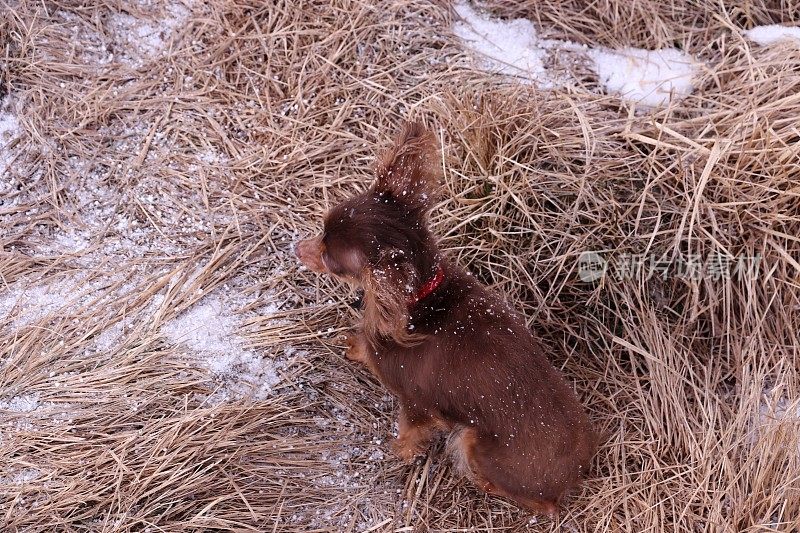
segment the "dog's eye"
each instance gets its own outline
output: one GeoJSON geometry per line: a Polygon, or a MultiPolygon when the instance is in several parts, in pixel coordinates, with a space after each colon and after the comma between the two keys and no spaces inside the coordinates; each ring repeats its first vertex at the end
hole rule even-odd
{"type": "Polygon", "coordinates": [[[321,257],[322,261],[327,270],[335,275],[340,276],[347,274],[347,269],[340,262],[335,259],[331,255],[324,251],[321,257]]]}
{"type": "Polygon", "coordinates": [[[321,259],[326,269],[331,272],[338,275],[340,270],[338,263],[333,259],[327,251],[324,251],[321,255],[321,259]]]}

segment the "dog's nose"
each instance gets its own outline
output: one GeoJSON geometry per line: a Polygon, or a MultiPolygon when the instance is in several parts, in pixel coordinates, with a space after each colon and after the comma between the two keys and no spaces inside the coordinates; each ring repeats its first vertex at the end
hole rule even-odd
{"type": "Polygon", "coordinates": [[[294,252],[295,256],[298,260],[304,264],[306,264],[309,256],[309,250],[307,244],[307,240],[300,240],[294,244],[294,252]]]}

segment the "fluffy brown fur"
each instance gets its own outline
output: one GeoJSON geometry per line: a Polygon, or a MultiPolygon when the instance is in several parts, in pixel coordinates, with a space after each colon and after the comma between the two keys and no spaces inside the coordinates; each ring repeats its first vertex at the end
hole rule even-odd
{"type": "Polygon", "coordinates": [[[399,457],[409,461],[424,451],[437,429],[450,431],[449,447],[455,456],[456,462],[478,487],[489,493],[507,497],[533,512],[555,514],[563,495],[586,474],[597,441],[582,406],[561,374],[546,358],[543,345],[530,333],[523,319],[500,296],[481,285],[474,277],[442,256],[427,226],[427,216],[440,174],[435,138],[419,124],[410,124],[404,130],[376,167],[377,180],[367,192],[341,203],[326,214],[323,235],[297,243],[297,257],[310,268],[339,276],[364,287],[364,318],[357,334],[349,338],[348,358],[365,364],[400,400],[399,434],[393,446],[399,457]],[[415,302],[421,288],[441,268],[445,275],[432,293],[415,302]]]}

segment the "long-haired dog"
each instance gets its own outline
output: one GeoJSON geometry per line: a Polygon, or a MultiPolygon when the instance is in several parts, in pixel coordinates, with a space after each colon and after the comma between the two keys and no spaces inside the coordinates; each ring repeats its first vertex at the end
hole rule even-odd
{"type": "Polygon", "coordinates": [[[364,288],[364,316],[356,334],[348,336],[347,358],[365,364],[400,401],[399,431],[393,450],[407,462],[423,452],[438,429],[450,432],[448,446],[454,453],[456,463],[477,486],[488,493],[503,496],[536,513],[557,514],[561,497],[585,475],[596,447],[596,439],[587,416],[572,389],[545,356],[544,346],[530,333],[522,316],[505,303],[501,296],[483,286],[473,276],[443,256],[427,226],[427,218],[442,171],[437,161],[438,145],[434,136],[417,123],[406,127],[375,167],[376,179],[369,190],[334,207],[326,214],[321,235],[297,243],[295,250],[300,261],[313,270],[332,274],[364,288]]]}

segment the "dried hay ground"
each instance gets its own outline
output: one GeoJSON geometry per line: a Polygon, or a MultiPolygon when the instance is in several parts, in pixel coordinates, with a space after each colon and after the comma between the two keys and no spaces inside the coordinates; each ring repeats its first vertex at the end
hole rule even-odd
{"type": "Polygon", "coordinates": [[[298,3],[220,0],[192,4],[7,0],[0,4],[0,92],[20,124],[8,152],[15,158],[0,182],[0,455],[0,522],[4,531],[459,531],[463,530],[674,531],[796,531],[800,509],[798,326],[800,322],[800,49],[785,44],[762,48],[745,41],[738,30],[758,24],[799,23],[798,3],[753,1],[743,8],[712,1],[491,2],[493,14],[533,19],[548,36],[603,46],[681,46],[706,62],[695,94],[668,109],[635,114],[620,99],[599,93],[595,80],[547,92],[479,72],[449,31],[453,14],[447,5],[420,0],[376,4],[355,0],[298,3]],[[444,246],[481,277],[507,293],[554,346],[553,359],[573,382],[605,438],[588,481],[558,523],[532,521],[512,506],[479,493],[451,473],[440,452],[408,468],[391,458],[386,441],[393,429],[393,402],[365,372],[344,362],[337,338],[352,320],[347,289],[299,269],[290,253],[290,241],[314,228],[326,206],[366,184],[375,150],[409,116],[423,117],[444,138],[448,193],[433,215],[444,246]],[[687,279],[638,276],[584,283],[575,275],[579,256],[591,249],[619,259],[625,255],[762,257],[758,276],[687,279]]]}

